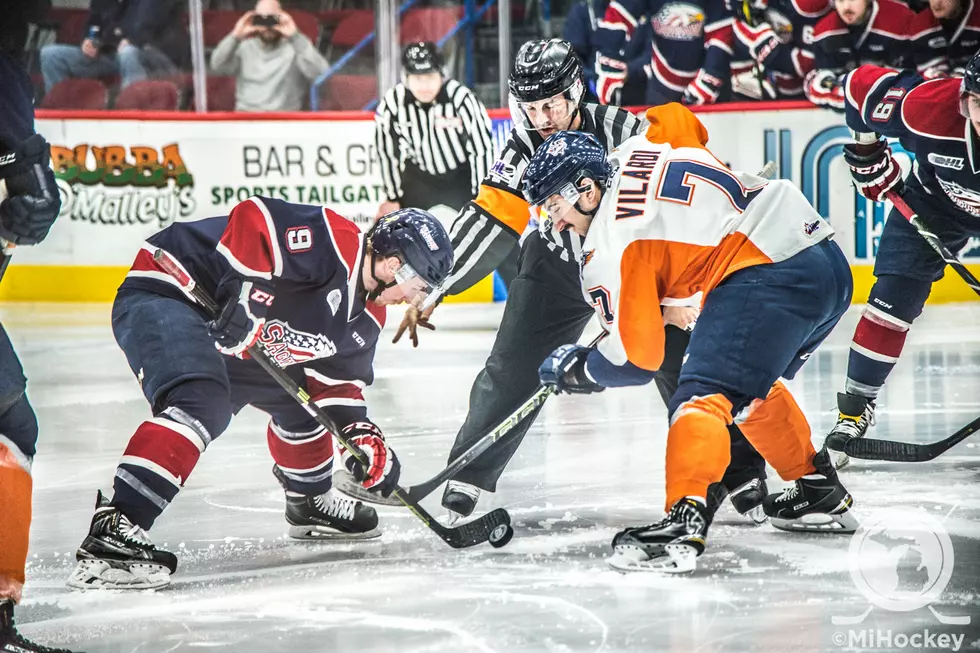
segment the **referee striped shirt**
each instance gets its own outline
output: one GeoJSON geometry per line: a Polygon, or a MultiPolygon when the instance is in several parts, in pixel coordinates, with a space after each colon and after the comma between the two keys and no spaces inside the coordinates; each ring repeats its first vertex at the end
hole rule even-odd
{"type": "Polygon", "coordinates": [[[389,201],[399,201],[403,195],[402,176],[406,162],[410,162],[430,175],[444,175],[468,163],[470,167],[472,190],[475,195],[493,160],[493,149],[491,139],[491,121],[484,106],[473,92],[455,80],[447,79],[433,103],[420,104],[402,82],[389,90],[379,104],[376,113],[376,142],[385,192],[389,201]]]}
{"type": "MultiPolygon", "coordinates": [[[[450,234],[454,250],[454,267],[444,286],[444,294],[452,295],[462,292],[490,273],[504,260],[526,230],[537,225],[530,223],[531,213],[523,194],[522,183],[524,172],[534,152],[544,141],[537,132],[514,127],[506,144],[481,185],[477,198],[465,206],[454,223],[450,234]]],[[[646,121],[619,107],[586,103],[581,105],[582,123],[578,130],[594,135],[608,152],[629,138],[643,132],[648,125],[646,121]]],[[[583,239],[570,230],[562,232],[553,229],[546,234],[536,230],[526,237],[544,237],[550,250],[564,261],[580,260],[583,239]]]]}

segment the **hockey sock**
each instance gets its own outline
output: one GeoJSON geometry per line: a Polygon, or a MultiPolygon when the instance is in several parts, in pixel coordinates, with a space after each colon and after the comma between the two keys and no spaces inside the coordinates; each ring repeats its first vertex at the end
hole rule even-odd
{"type": "Polygon", "coordinates": [[[849,356],[845,389],[847,393],[875,399],[900,356],[912,321],[919,315],[931,289],[931,282],[884,274],[877,280],[854,333],[849,356]]]}
{"type": "Polygon", "coordinates": [[[114,484],[114,496],[110,504],[119,509],[133,522],[144,529],[149,529],[155,520],[176,496],[179,490],[194,468],[210,437],[187,425],[173,420],[166,413],[142,423],[132,437],[117,468],[114,484]]]}
{"type": "Polygon", "coordinates": [[[732,402],[720,393],[706,396],[695,396],[680,404],[672,416],[667,439],[666,464],[666,513],[678,501],[686,496],[707,497],[708,486],[721,480],[730,461],[730,445],[727,427],[732,420],[731,414],[732,402]]]}
{"type": "Polygon", "coordinates": [[[267,439],[270,452],[281,474],[280,478],[287,491],[308,496],[322,494],[330,490],[333,467],[333,444],[331,435],[322,427],[303,433],[289,432],[270,420],[267,432],[267,439]]]}
{"type": "Polygon", "coordinates": [[[776,381],[765,399],[753,401],[735,418],[742,432],[755,448],[775,469],[784,480],[790,481],[815,471],[812,461],[816,453],[811,442],[811,432],[808,422],[789,390],[781,381],[776,381]]]}
{"type": "Polygon", "coordinates": [[[12,599],[15,603],[20,600],[22,587],[25,579],[25,567],[28,548],[31,512],[32,479],[30,474],[31,460],[9,439],[0,434],[0,509],[2,513],[0,517],[0,599],[12,599]]]}

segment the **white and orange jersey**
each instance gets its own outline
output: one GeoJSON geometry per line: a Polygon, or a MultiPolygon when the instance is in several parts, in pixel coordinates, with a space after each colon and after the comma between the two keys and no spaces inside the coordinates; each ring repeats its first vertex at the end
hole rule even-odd
{"type": "Polygon", "coordinates": [[[695,115],[677,103],[649,109],[647,116],[651,124],[647,134],[627,139],[610,157],[618,168],[583,244],[582,271],[584,291],[610,335],[599,343],[599,351],[614,365],[630,363],[647,370],[657,370],[663,359],[664,338],[661,305],[702,303],[709,292],[735,271],[751,266],[782,261],[834,234],[831,226],[818,215],[796,187],[787,180],[770,181],[752,174],[732,171],[706,149],[707,132],[695,115]]]}

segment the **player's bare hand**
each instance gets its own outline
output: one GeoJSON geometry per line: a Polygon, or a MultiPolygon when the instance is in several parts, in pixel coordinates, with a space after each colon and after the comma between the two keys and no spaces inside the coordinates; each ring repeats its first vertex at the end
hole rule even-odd
{"type": "Polygon", "coordinates": [[[95,58],[99,53],[98,49],[95,45],[92,39],[87,38],[83,40],[81,46],[81,50],[84,55],[90,58],[95,58]]]}
{"type": "Polygon", "coordinates": [[[392,341],[396,344],[407,330],[414,347],[418,347],[418,336],[417,331],[419,327],[434,331],[437,328],[428,321],[435,307],[435,306],[429,308],[424,311],[421,311],[413,305],[409,305],[392,341]]]}
{"type": "Polygon", "coordinates": [[[232,31],[232,35],[238,40],[249,38],[262,29],[250,23],[255,14],[255,11],[247,11],[237,21],[232,31]]]}
{"type": "Polygon", "coordinates": [[[377,220],[384,216],[401,208],[400,203],[395,201],[386,201],[381,203],[375,218],[377,220]]]}
{"type": "Polygon", "coordinates": [[[684,306],[663,306],[663,319],[665,324],[672,325],[685,330],[691,330],[699,315],[700,310],[696,307],[684,306]]]}
{"type": "Polygon", "coordinates": [[[293,18],[287,12],[281,12],[278,14],[279,22],[275,28],[284,38],[289,39],[297,33],[297,27],[293,18]]]}

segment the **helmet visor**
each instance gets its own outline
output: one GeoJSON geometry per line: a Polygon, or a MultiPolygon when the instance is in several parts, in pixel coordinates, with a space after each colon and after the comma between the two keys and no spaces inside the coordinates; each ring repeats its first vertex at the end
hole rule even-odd
{"type": "Polygon", "coordinates": [[[539,228],[543,231],[550,231],[554,224],[566,217],[571,210],[575,207],[581,195],[574,183],[568,182],[547,198],[537,207],[539,211],[539,228]]]}
{"type": "Polygon", "coordinates": [[[429,294],[433,292],[433,287],[423,278],[416,271],[409,263],[405,262],[394,272],[395,281],[405,296],[405,301],[411,303],[417,308],[421,308],[429,294]]]}
{"type": "Polygon", "coordinates": [[[581,80],[577,80],[567,89],[561,93],[545,99],[533,101],[521,101],[511,93],[509,97],[509,106],[512,119],[515,125],[527,130],[551,131],[566,130],[571,127],[570,122],[576,108],[580,103],[584,93],[584,89],[581,80]]]}

